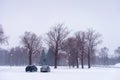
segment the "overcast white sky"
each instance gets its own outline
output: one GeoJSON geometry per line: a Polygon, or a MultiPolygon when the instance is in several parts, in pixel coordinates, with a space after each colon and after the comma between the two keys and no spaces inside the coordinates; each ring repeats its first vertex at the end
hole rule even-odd
{"type": "Polygon", "coordinates": [[[34,32],[39,35],[43,35],[44,36],[47,31],[48,33],[49,28],[53,26],[57,23],[65,23],[66,27],[67,25],[69,29],[74,31],[85,30],[88,28],[92,28],[103,35],[103,41],[102,46],[106,46],[112,51],[119,46],[120,46],[120,0],[0,0],[0,24],[2,24],[5,32],[9,37],[9,46],[12,47],[18,45],[19,45],[19,37],[26,31],[30,31],[34,32]]]}

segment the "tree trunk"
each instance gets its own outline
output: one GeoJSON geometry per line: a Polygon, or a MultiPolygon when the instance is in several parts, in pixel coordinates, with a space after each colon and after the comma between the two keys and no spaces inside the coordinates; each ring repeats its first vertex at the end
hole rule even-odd
{"type": "Polygon", "coordinates": [[[90,48],[88,48],[88,68],[91,68],[90,60],[90,56],[91,52],[90,48]]]}
{"type": "Polygon", "coordinates": [[[56,69],[57,68],[57,64],[58,56],[58,44],[56,44],[55,53],[55,57],[54,68],[56,69]]]}
{"type": "Polygon", "coordinates": [[[32,53],[33,52],[29,51],[29,65],[32,65],[32,53]]]}
{"type": "Polygon", "coordinates": [[[68,63],[69,67],[71,67],[71,63],[70,59],[71,61],[70,56],[69,54],[68,57],[69,55],[68,59],[68,63]]]}
{"type": "Polygon", "coordinates": [[[81,59],[81,66],[83,70],[84,66],[84,60],[83,58],[84,54],[84,50],[82,46],[82,48],[81,59]]]}
{"type": "Polygon", "coordinates": [[[78,57],[77,58],[77,68],[79,68],[78,57]]]}
{"type": "Polygon", "coordinates": [[[78,56],[78,54],[77,52],[76,59],[76,63],[78,69],[79,67],[78,56]]]}
{"type": "Polygon", "coordinates": [[[84,68],[83,59],[83,55],[82,53],[81,60],[81,64],[82,70],[84,68]]]}

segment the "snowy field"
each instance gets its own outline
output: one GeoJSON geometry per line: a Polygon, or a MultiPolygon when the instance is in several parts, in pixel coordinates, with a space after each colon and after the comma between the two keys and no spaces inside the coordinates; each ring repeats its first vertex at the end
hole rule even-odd
{"type": "Polygon", "coordinates": [[[116,67],[112,68],[114,67],[106,68],[98,67],[94,67],[90,69],[82,69],[78,68],[80,69],[76,69],[65,67],[58,67],[58,69],[51,68],[51,72],[47,73],[41,73],[40,71],[40,67],[38,67],[38,72],[34,72],[30,73],[31,72],[27,72],[23,71],[25,70],[25,67],[13,67],[5,66],[1,66],[0,69],[0,80],[120,80],[120,68],[118,67],[114,68],[116,67]]]}

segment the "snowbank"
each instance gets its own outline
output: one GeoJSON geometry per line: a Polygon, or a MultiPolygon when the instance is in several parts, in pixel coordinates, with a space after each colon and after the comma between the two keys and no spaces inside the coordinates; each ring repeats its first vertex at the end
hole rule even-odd
{"type": "Polygon", "coordinates": [[[120,63],[118,63],[114,65],[116,66],[114,67],[120,67],[120,63]]]}

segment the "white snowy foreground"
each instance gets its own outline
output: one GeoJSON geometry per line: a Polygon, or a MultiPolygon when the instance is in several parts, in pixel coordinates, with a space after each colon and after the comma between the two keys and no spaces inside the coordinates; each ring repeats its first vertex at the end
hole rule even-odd
{"type": "Polygon", "coordinates": [[[25,67],[11,67],[7,66],[6,68],[5,66],[3,67],[4,66],[0,67],[0,80],[120,80],[120,68],[108,68],[94,67],[90,69],[76,69],[65,67],[64,68],[58,67],[58,69],[51,68],[51,72],[47,73],[41,73],[40,71],[40,67],[38,67],[38,72],[25,72],[24,69],[25,71],[25,67]]]}

